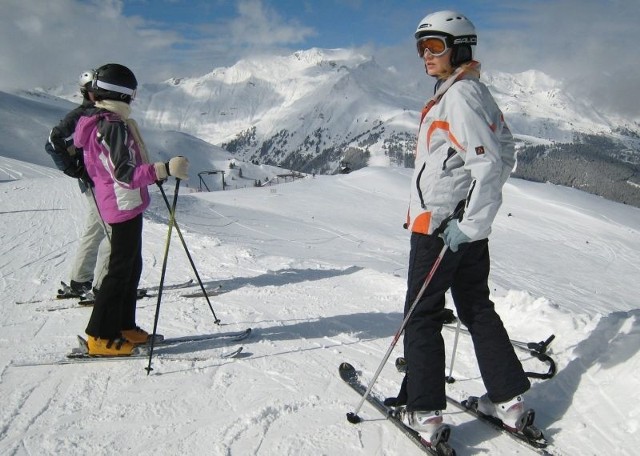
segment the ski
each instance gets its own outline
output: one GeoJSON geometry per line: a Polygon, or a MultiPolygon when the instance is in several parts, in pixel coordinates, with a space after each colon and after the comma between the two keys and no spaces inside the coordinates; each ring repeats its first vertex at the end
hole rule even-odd
{"type": "MultiPolygon", "coordinates": [[[[74,349],[66,356],[68,360],[100,361],[118,360],[144,358],[148,358],[149,355],[148,346],[145,345],[137,347],[135,353],[129,356],[111,357],[89,356],[84,347],[74,349]]],[[[161,353],[157,353],[160,359],[162,359],[196,361],[201,361],[210,359],[210,357],[185,357],[165,356],[161,353]]],[[[239,346],[228,351],[224,352],[219,355],[220,358],[232,358],[238,356],[243,350],[243,346],[239,346]]],[[[158,345],[166,347],[168,345],[161,343],[158,345]]],[[[202,341],[206,339],[198,339],[202,341]]],[[[239,339],[231,339],[234,340],[241,340],[239,339]]]]}
{"type": "MultiPolygon", "coordinates": [[[[552,453],[545,449],[549,443],[544,437],[542,433],[534,424],[535,413],[533,409],[527,410],[521,419],[521,430],[517,431],[504,426],[500,420],[494,417],[483,414],[477,410],[478,397],[471,396],[466,400],[460,402],[447,394],[447,402],[463,411],[471,414],[476,418],[490,425],[495,429],[507,434],[528,448],[532,449],[543,455],[551,455],[552,453]]],[[[407,364],[404,358],[400,357],[395,360],[396,369],[401,373],[405,373],[407,369],[407,364]]]]}
{"type": "Polygon", "coordinates": [[[233,350],[226,352],[220,353],[220,357],[225,359],[237,357],[243,350],[243,346],[239,346],[233,350]]]}
{"type": "MultiPolygon", "coordinates": [[[[205,288],[205,290],[207,294],[207,296],[216,296],[220,294],[221,294],[222,285],[219,285],[213,288],[205,288]]],[[[186,293],[179,295],[182,297],[189,298],[193,298],[204,297],[204,293],[200,290],[195,292],[190,293],[186,293]]]]}
{"type": "MultiPolygon", "coordinates": [[[[49,312],[87,307],[92,307],[95,302],[93,292],[89,292],[83,296],[79,297],[79,299],[76,303],[69,305],[62,305],[51,307],[45,307],[37,308],[36,311],[45,311],[49,312]]],[[[137,290],[137,300],[145,298],[157,297],[157,292],[150,292],[151,288],[142,288],[137,290]]],[[[164,290],[177,290],[190,287],[194,281],[192,279],[185,282],[164,286],[164,290]]],[[[29,301],[32,303],[42,302],[42,300],[29,301]]],[[[222,286],[219,286],[212,291],[218,290],[222,286]]],[[[24,304],[28,302],[19,302],[16,304],[24,304]]],[[[182,295],[180,296],[195,297],[190,295],[182,295]]],[[[204,296],[201,293],[200,296],[204,296]]]]}
{"type": "MultiPolygon", "coordinates": [[[[80,297],[80,299],[77,304],[81,307],[92,307],[95,303],[95,296],[93,292],[87,292],[84,296],[80,297]]],[[[148,293],[147,289],[137,289],[136,300],[139,300],[147,297],[151,297],[156,296],[148,293]]],[[[61,307],[50,309],[51,310],[59,310],[76,307],[74,306],[68,306],[66,307],[61,307]]]]}
{"type": "MultiPolygon", "coordinates": [[[[435,456],[455,456],[456,452],[448,443],[450,432],[449,426],[445,425],[441,427],[434,442],[428,442],[422,438],[418,432],[404,425],[393,409],[384,405],[383,401],[371,393],[366,397],[366,401],[381,413],[415,444],[426,453],[435,456]]],[[[367,387],[361,380],[357,372],[353,366],[346,362],[342,362],[339,367],[339,372],[341,379],[362,397],[367,392],[367,387]]],[[[351,423],[356,422],[357,416],[353,417],[353,412],[346,415],[351,423]]]]}
{"type": "MultiPolygon", "coordinates": [[[[193,279],[189,279],[189,280],[183,282],[175,283],[167,285],[163,285],[163,290],[172,290],[184,288],[187,288],[193,285],[194,281],[193,279]]],[[[152,287],[148,287],[144,289],[148,291],[153,291],[157,292],[159,290],[159,286],[154,286],[152,287]]]]}
{"type": "MultiPolygon", "coordinates": [[[[141,345],[137,347],[132,355],[108,357],[104,356],[91,356],[87,353],[86,340],[82,337],[78,335],[79,347],[73,348],[71,352],[59,359],[39,361],[12,362],[11,365],[17,367],[24,367],[48,365],[64,365],[77,363],[106,362],[148,358],[149,354],[149,345],[141,345]]],[[[250,327],[242,331],[188,336],[169,338],[164,338],[160,339],[161,336],[156,336],[156,344],[160,350],[185,343],[191,343],[210,340],[222,340],[230,342],[235,342],[243,340],[249,337],[253,331],[250,327]]],[[[159,358],[165,360],[201,361],[210,359],[212,357],[178,357],[174,355],[165,354],[160,351],[156,353],[159,358]]],[[[237,356],[244,350],[241,346],[220,354],[220,358],[232,358],[237,356]]]]}
{"type": "MultiPolygon", "coordinates": [[[[170,285],[163,287],[163,291],[176,290],[192,286],[193,279],[186,282],[178,284],[170,285]]],[[[150,298],[159,296],[157,290],[154,293],[147,289],[139,289],[137,295],[137,300],[145,298],[150,298]]],[[[78,304],[81,306],[89,306],[94,305],[95,299],[92,293],[86,295],[86,297],[80,299],[78,304]]],[[[179,296],[189,298],[202,297],[205,295],[201,291],[182,294],[179,296]]],[[[208,296],[214,296],[219,294],[219,290],[223,287],[219,284],[217,287],[209,289],[205,289],[208,296]]]]}
{"type": "MultiPolygon", "coordinates": [[[[154,346],[163,347],[171,346],[186,343],[190,343],[213,340],[221,340],[237,342],[248,338],[252,332],[252,328],[248,328],[242,331],[236,331],[232,332],[207,334],[184,336],[171,338],[165,338],[164,336],[157,334],[154,336],[150,333],[149,338],[154,337],[154,346]]],[[[77,337],[79,342],[80,348],[85,354],[88,350],[86,339],[78,335],[77,337]]],[[[145,344],[141,344],[136,348],[143,350],[149,347],[150,341],[145,344]]]]}
{"type": "Polygon", "coordinates": [[[555,454],[547,449],[549,443],[543,434],[534,424],[535,413],[533,409],[527,410],[521,419],[521,423],[517,426],[521,430],[514,430],[503,425],[502,421],[492,416],[485,415],[477,410],[478,397],[472,395],[465,400],[459,401],[447,395],[447,402],[465,412],[469,413],[479,420],[497,430],[507,435],[525,447],[535,451],[544,456],[549,456],[555,454]]]}
{"type": "Polygon", "coordinates": [[[155,341],[161,346],[176,344],[188,342],[195,342],[216,339],[223,339],[233,341],[240,341],[249,337],[252,332],[252,328],[247,328],[246,330],[240,331],[221,333],[198,335],[169,338],[165,338],[160,342],[155,341]]]}
{"type": "MultiPolygon", "coordinates": [[[[80,299],[79,306],[89,306],[93,305],[93,292],[82,294],[66,292],[71,288],[65,282],[61,281],[62,288],[58,289],[56,296],[56,299],[62,300],[71,299],[80,299]]],[[[156,296],[158,288],[159,287],[155,286],[154,287],[142,288],[138,290],[138,299],[156,296]]],[[[189,280],[182,282],[170,284],[163,287],[164,290],[174,290],[183,288],[187,288],[193,285],[193,279],[189,279],[189,280]]],[[[51,299],[45,298],[36,299],[21,301],[16,301],[16,305],[33,304],[48,301],[51,299]]],[[[79,307],[74,305],[72,306],[62,306],[49,309],[35,309],[38,310],[61,310],[79,307]]]]}

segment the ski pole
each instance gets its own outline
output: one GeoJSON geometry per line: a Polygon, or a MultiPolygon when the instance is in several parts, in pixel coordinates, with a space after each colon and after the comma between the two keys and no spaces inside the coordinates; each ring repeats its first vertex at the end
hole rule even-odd
{"type": "Polygon", "coordinates": [[[457,326],[453,349],[451,362],[450,365],[449,374],[446,378],[446,382],[451,384],[455,382],[455,380],[452,376],[452,373],[455,359],[456,355],[459,337],[460,331],[460,326],[461,324],[459,319],[457,319],[457,326]]]}
{"type": "Polygon", "coordinates": [[[367,389],[356,408],[355,411],[347,413],[347,420],[352,423],[357,423],[361,421],[361,419],[358,414],[367,397],[368,397],[376,381],[405,328],[414,310],[417,306],[432,279],[444,256],[448,248],[449,247],[445,244],[442,248],[434,263],[423,284],[405,317],[400,327],[394,337],[385,355],[367,389]]]}
{"type": "Polygon", "coordinates": [[[167,237],[165,245],[165,249],[160,281],[158,292],[157,302],[152,336],[150,345],[148,365],[145,369],[148,376],[152,370],[151,364],[159,317],[159,313],[165,276],[172,230],[175,220],[175,215],[180,183],[180,179],[176,177],[176,182],[172,207],[170,209],[170,217],[167,237]]]}
{"type": "MultiPolygon", "coordinates": [[[[211,311],[214,318],[214,323],[219,324],[220,322],[215,313],[197,269],[190,253],[187,246],[181,231],[174,216],[173,221],[173,225],[174,225],[190,263],[204,296],[211,311]]],[[[168,209],[171,210],[168,199],[164,190],[161,183],[157,183],[168,209]]]]}

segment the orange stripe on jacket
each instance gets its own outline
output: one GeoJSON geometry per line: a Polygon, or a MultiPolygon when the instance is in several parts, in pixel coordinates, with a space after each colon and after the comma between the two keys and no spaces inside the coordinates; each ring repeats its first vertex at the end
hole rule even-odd
{"type": "Polygon", "coordinates": [[[430,126],[427,132],[427,148],[431,147],[430,146],[430,139],[434,132],[439,129],[446,131],[449,139],[460,151],[465,151],[465,149],[457,140],[450,130],[450,126],[448,122],[442,121],[433,121],[430,126]]]}
{"type": "Polygon", "coordinates": [[[410,231],[422,234],[428,234],[430,226],[431,218],[431,212],[421,212],[415,219],[410,231]]]}

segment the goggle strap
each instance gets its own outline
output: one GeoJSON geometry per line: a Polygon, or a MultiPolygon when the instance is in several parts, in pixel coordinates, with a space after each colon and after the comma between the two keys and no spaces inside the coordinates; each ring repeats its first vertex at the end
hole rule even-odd
{"type": "Polygon", "coordinates": [[[95,85],[96,87],[111,91],[120,93],[131,96],[135,95],[135,89],[131,89],[126,87],[108,83],[100,80],[96,80],[95,85]]]}

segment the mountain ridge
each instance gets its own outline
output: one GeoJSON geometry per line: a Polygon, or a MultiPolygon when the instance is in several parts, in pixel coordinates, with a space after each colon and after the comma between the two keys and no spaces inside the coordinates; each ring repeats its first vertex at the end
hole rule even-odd
{"type": "MultiPolygon", "coordinates": [[[[228,67],[219,67],[202,76],[173,78],[161,83],[141,84],[133,107],[135,116],[143,126],[156,129],[181,131],[223,148],[242,161],[281,167],[307,173],[329,174],[370,165],[412,167],[420,109],[433,91],[433,80],[419,71],[383,66],[373,57],[351,49],[325,49],[313,48],[279,56],[263,55],[243,59],[228,67]]],[[[622,166],[634,193],[640,183],[640,117],[632,119],[606,113],[582,99],[577,99],[563,89],[563,83],[535,69],[513,74],[496,71],[482,71],[481,79],[493,94],[515,136],[520,153],[527,153],[530,148],[545,146],[544,154],[535,149],[536,170],[529,170],[530,161],[519,164],[518,176],[528,179],[573,185],[600,194],[573,174],[572,157],[556,154],[554,161],[538,166],[554,147],[584,142],[583,137],[595,138],[597,143],[613,144],[600,155],[589,154],[589,160],[612,157],[622,166]],[[564,170],[561,179],[555,172],[545,177],[539,170],[559,167],[564,170]]],[[[52,89],[47,92],[68,98],[77,95],[77,87],[52,89]]],[[[639,194],[630,199],[640,201],[639,194]]]]}
{"type": "MultiPolygon", "coordinates": [[[[266,56],[240,60],[234,66],[217,68],[202,77],[173,79],[141,91],[138,100],[144,125],[186,131],[209,142],[223,146],[232,145],[234,153],[247,160],[265,160],[275,164],[286,162],[288,155],[306,153],[310,159],[334,149],[362,148],[354,138],[362,139],[362,135],[376,136],[367,147],[378,164],[384,164],[385,149],[384,142],[406,134],[415,134],[421,106],[431,93],[433,81],[421,75],[382,66],[372,57],[346,49],[328,50],[314,48],[279,57],[266,56]],[[254,141],[244,144],[240,140],[255,128],[254,141]],[[305,143],[320,146],[310,151],[302,147],[305,143]],[[281,139],[284,131],[288,132],[286,145],[281,139]],[[386,128],[371,128],[377,122],[386,128]]],[[[632,135],[617,135],[623,140],[637,148],[639,143],[632,138],[640,132],[640,119],[627,119],[603,113],[583,100],[577,100],[562,90],[562,83],[537,70],[529,70],[518,74],[484,71],[481,78],[494,95],[516,137],[524,143],[574,142],[576,134],[603,134],[615,136],[615,131],[629,131],[632,135]]],[[[329,168],[336,166],[341,154],[334,150],[329,168]]],[[[304,170],[321,172],[321,168],[304,170]]]]}

